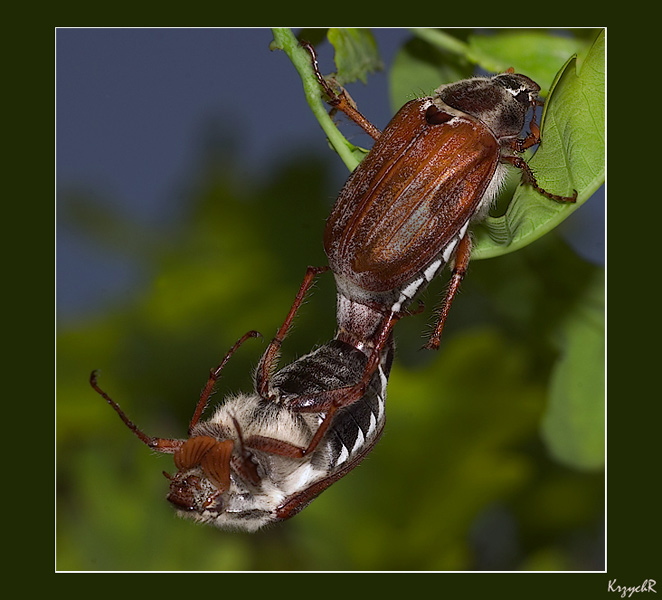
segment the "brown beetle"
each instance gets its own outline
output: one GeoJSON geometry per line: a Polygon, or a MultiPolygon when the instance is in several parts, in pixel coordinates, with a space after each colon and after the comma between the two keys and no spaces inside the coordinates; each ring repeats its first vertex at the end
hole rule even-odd
{"type": "Polygon", "coordinates": [[[164,473],[170,482],[167,498],[180,515],[221,528],[254,531],[265,525],[287,519],[298,513],[329,486],[355,468],[374,447],[384,429],[386,386],[393,356],[392,343],[388,343],[362,397],[327,418],[327,412],[318,410],[326,391],[351,386],[362,379],[368,358],[364,353],[339,340],[332,340],[269,376],[269,396],[262,396],[256,391],[250,394],[239,394],[225,399],[208,419],[201,419],[223,367],[243,342],[259,334],[251,330],[236,343],[218,367],[212,370],[190,422],[187,439],[173,439],[148,436],[130,420],[116,402],[98,386],[96,371],[91,374],[90,383],[141,441],[157,452],[174,455],[175,475],[164,473]]]}
{"type": "Polygon", "coordinates": [[[503,183],[509,165],[522,169],[527,182],[543,195],[558,202],[576,202],[577,191],[570,197],[553,194],[539,187],[531,170],[518,153],[540,142],[540,131],[535,121],[535,109],[527,137],[518,138],[524,127],[528,111],[543,103],[538,98],[540,87],[528,77],[510,71],[491,77],[478,77],[439,87],[432,97],[419,98],[405,104],[381,133],[360,114],[342,91],[337,95],[320,74],[313,46],[302,44],[311,54],[316,75],[331,105],[349,116],[376,140],[371,150],[350,176],[339,196],[326,225],[323,243],[338,287],[338,327],[351,337],[360,321],[363,335],[381,329],[389,315],[402,312],[447,264],[453,264],[451,282],[434,330],[425,347],[437,349],[449,308],[465,273],[471,252],[470,225],[486,216],[503,183]]]}

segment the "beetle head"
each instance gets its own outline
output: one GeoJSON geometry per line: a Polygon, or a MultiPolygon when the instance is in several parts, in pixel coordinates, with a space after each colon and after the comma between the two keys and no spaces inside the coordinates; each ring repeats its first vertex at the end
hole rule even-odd
{"type": "Polygon", "coordinates": [[[479,119],[488,126],[497,139],[508,138],[518,135],[523,129],[528,109],[539,103],[537,99],[540,88],[534,81],[524,75],[508,72],[488,78],[477,77],[442,86],[435,91],[433,99],[479,119]]]}

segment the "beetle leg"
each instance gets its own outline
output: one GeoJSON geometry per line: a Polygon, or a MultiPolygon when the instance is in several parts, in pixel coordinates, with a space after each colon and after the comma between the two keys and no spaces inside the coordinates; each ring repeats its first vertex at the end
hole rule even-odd
{"type": "Polygon", "coordinates": [[[308,290],[311,286],[315,277],[319,274],[329,270],[329,266],[317,267],[309,266],[303,280],[294,302],[285,320],[270,343],[262,357],[257,367],[255,376],[256,384],[256,389],[259,395],[265,399],[269,397],[269,386],[270,378],[277,366],[280,353],[280,348],[289,328],[290,328],[295,315],[301,306],[308,290]]]}
{"type": "Polygon", "coordinates": [[[189,425],[188,431],[190,435],[193,428],[198,422],[204,411],[208,403],[214,387],[219,377],[222,370],[231,357],[247,339],[257,337],[261,337],[260,333],[256,331],[249,331],[235,343],[225,356],[220,364],[216,368],[211,370],[207,383],[201,394],[192,418],[189,425]]]}
{"type": "Polygon", "coordinates": [[[323,419],[308,445],[304,448],[284,441],[257,435],[249,437],[245,445],[254,449],[292,458],[302,458],[311,453],[316,449],[333,420],[333,416],[338,409],[355,401],[363,395],[372,376],[370,372],[366,370],[364,378],[353,386],[328,391],[320,394],[319,399],[329,406],[323,419]],[[367,383],[363,384],[366,375],[367,383]]]}
{"type": "Polygon", "coordinates": [[[90,378],[90,383],[93,389],[104,398],[109,405],[113,408],[127,427],[144,443],[152,449],[158,452],[169,454],[173,454],[184,444],[185,440],[151,437],[147,435],[131,421],[117,403],[108,396],[97,384],[97,371],[92,371],[90,378]]]}
{"type": "Polygon", "coordinates": [[[539,186],[533,173],[530,167],[522,158],[515,156],[504,156],[500,159],[522,170],[524,173],[526,181],[537,191],[546,197],[560,203],[575,203],[578,195],[577,190],[573,190],[573,196],[565,196],[554,194],[545,190],[539,186]]]}
{"type": "Polygon", "coordinates": [[[311,56],[311,61],[314,73],[324,93],[328,98],[327,102],[336,110],[340,110],[342,112],[363,129],[369,135],[376,140],[381,135],[381,131],[359,112],[354,103],[344,89],[341,89],[340,93],[335,92],[327,80],[322,75],[320,71],[315,49],[309,42],[301,40],[300,44],[311,56]]]}
{"type": "Polygon", "coordinates": [[[246,445],[252,449],[291,458],[302,458],[307,453],[307,449],[278,439],[257,435],[249,437],[246,441],[246,445]]]}
{"type": "Polygon", "coordinates": [[[510,142],[510,147],[517,152],[522,152],[526,149],[540,143],[541,141],[540,129],[536,122],[536,113],[535,109],[536,105],[542,105],[542,102],[538,103],[537,100],[533,107],[533,114],[529,126],[530,132],[525,139],[516,138],[510,142]]]}
{"type": "Polygon", "coordinates": [[[530,132],[524,140],[518,138],[512,141],[511,148],[517,152],[521,152],[541,142],[540,133],[540,129],[533,119],[530,123],[530,132]]]}
{"type": "Polygon", "coordinates": [[[471,253],[471,242],[470,237],[467,233],[459,242],[455,255],[451,279],[433,332],[424,347],[427,349],[438,349],[443,328],[452,302],[466,273],[471,253]]]}
{"type": "Polygon", "coordinates": [[[232,456],[231,463],[235,470],[244,480],[248,480],[255,485],[259,484],[260,480],[256,465],[253,461],[251,455],[246,449],[246,445],[240,425],[236,418],[232,417],[233,424],[236,431],[239,443],[239,456],[232,456]]]}

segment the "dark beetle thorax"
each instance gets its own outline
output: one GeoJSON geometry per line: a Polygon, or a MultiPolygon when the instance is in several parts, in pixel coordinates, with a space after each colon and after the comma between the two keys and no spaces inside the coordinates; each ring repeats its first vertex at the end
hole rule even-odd
{"type": "Polygon", "coordinates": [[[434,99],[481,120],[498,139],[514,137],[518,135],[524,127],[527,112],[540,91],[539,86],[529,78],[523,75],[511,73],[503,73],[491,78],[477,77],[473,79],[442,86],[436,90],[434,99]]]}

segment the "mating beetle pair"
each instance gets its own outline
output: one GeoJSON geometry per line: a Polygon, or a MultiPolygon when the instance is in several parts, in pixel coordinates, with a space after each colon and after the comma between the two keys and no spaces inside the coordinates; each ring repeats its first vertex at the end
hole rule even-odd
{"type": "Polygon", "coordinates": [[[530,135],[519,139],[529,109],[538,105],[539,86],[525,76],[509,72],[489,78],[474,78],[438,88],[433,96],[408,102],[381,133],[351,106],[343,92],[337,95],[320,75],[312,47],[308,46],[321,86],[331,105],[348,115],[376,139],[373,148],[344,185],[325,227],[324,246],[337,286],[337,335],[332,341],[277,371],[280,348],[314,278],[328,267],[309,268],[291,310],[257,366],[254,393],[230,398],[208,420],[200,420],[224,365],[241,344],[258,334],[252,330],[242,337],[210,375],[190,423],[187,439],[166,439],[146,436],[98,385],[94,372],[90,382],[135,434],[153,450],[173,454],[177,473],[171,476],[168,500],[184,515],[218,526],[254,531],[265,524],[290,518],[320,493],[360,463],[377,442],[384,427],[386,387],[393,357],[393,327],[427,285],[448,263],[453,265],[451,284],[428,347],[437,348],[449,307],[464,275],[471,251],[469,226],[484,216],[499,190],[509,164],[523,170],[527,182],[554,201],[575,201],[540,189],[529,167],[517,154],[540,141],[540,131],[533,120],[530,135]]]}

